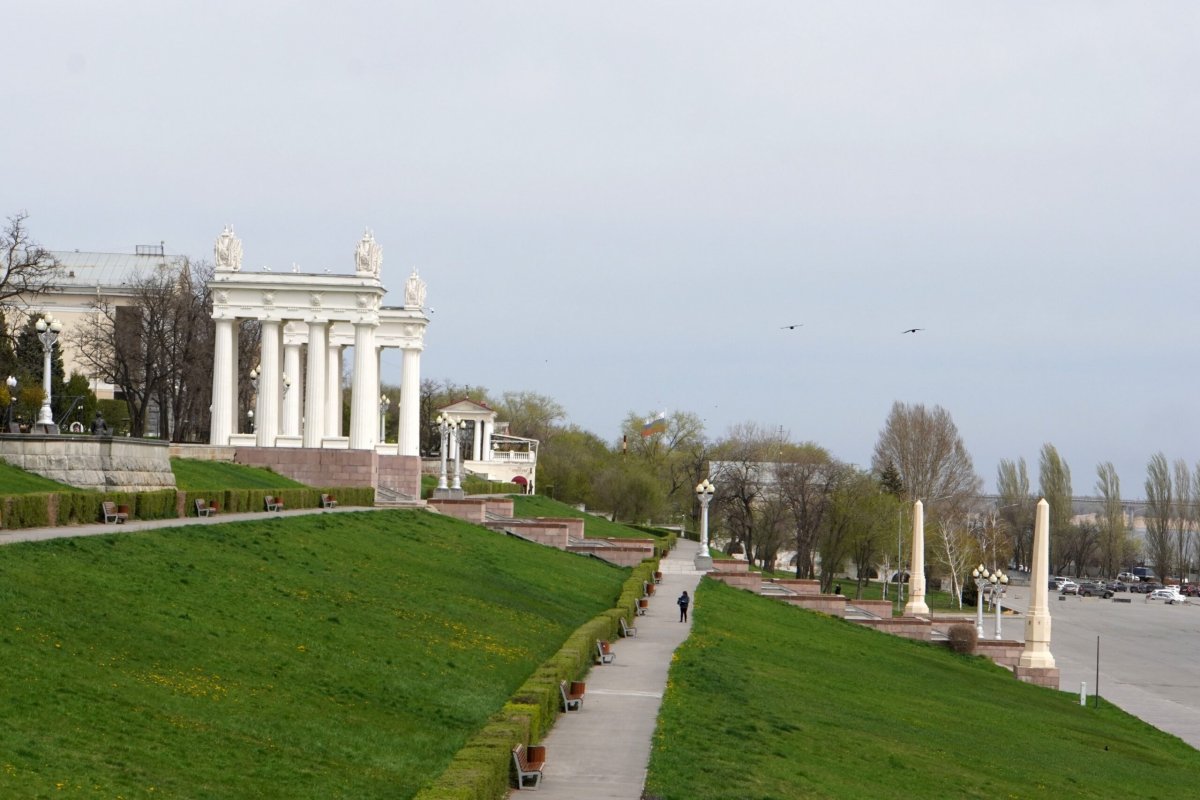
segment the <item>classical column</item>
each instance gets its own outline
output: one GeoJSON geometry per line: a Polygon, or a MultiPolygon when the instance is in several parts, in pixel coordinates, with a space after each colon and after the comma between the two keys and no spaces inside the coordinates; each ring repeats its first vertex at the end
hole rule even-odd
{"type": "Polygon", "coordinates": [[[279,424],[281,378],[280,365],[281,326],[279,320],[261,320],[260,354],[257,405],[255,414],[256,424],[256,444],[260,447],[274,447],[279,424]]]}
{"type": "Polygon", "coordinates": [[[484,431],[482,445],[482,460],[491,461],[491,438],[494,426],[494,422],[489,420],[484,423],[484,431]]]}
{"type": "Polygon", "coordinates": [[[228,445],[233,429],[234,410],[233,405],[233,377],[236,367],[236,350],[233,343],[233,333],[234,319],[216,319],[215,323],[214,344],[213,379],[210,431],[210,444],[222,446],[228,445]]]}
{"type": "Polygon", "coordinates": [[[1031,580],[1031,597],[1025,621],[1025,646],[1018,663],[1019,668],[1055,668],[1055,661],[1050,651],[1051,621],[1047,603],[1048,592],[1049,540],[1049,505],[1043,497],[1037,504],[1034,531],[1031,580]]]}
{"type": "Polygon", "coordinates": [[[472,439],[473,461],[482,461],[483,428],[484,422],[482,419],[476,419],[474,423],[472,434],[472,439]]]}
{"type": "Polygon", "coordinates": [[[354,323],[354,367],[352,383],[350,434],[350,449],[372,449],[378,438],[379,416],[379,384],[377,372],[378,359],[375,354],[374,335],[376,326],[373,321],[354,323]]]}
{"type": "Polygon", "coordinates": [[[420,360],[421,350],[417,348],[402,348],[402,359],[401,393],[399,415],[399,437],[398,454],[406,456],[419,456],[420,421],[419,416],[420,394],[420,360]]]}
{"type": "Polygon", "coordinates": [[[328,357],[326,344],[327,324],[324,320],[308,322],[307,378],[305,388],[305,420],[302,443],[305,448],[320,448],[325,427],[326,377],[326,366],[328,357]]]}
{"type": "Polygon", "coordinates": [[[910,580],[910,596],[903,613],[908,616],[929,615],[929,609],[925,600],[924,551],[924,537],[923,504],[918,500],[914,503],[913,512],[913,523],[911,553],[910,580]]]}
{"type": "Polygon", "coordinates": [[[284,373],[288,378],[291,385],[284,394],[282,423],[281,432],[287,436],[299,436],[300,428],[301,391],[300,343],[284,345],[284,373]]]}
{"type": "Polygon", "coordinates": [[[342,424],[342,408],[341,385],[342,366],[341,359],[341,346],[330,341],[327,345],[327,372],[325,378],[326,399],[324,436],[339,437],[343,429],[342,424]]]}

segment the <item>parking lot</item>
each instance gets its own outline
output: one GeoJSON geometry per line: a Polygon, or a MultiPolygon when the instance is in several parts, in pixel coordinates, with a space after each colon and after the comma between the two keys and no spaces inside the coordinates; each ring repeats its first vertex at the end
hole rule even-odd
{"type": "MultiPolygon", "coordinates": [[[[1191,597],[1186,604],[1169,605],[1156,601],[1147,601],[1144,594],[1118,593],[1115,598],[1128,599],[1130,603],[1115,603],[1111,600],[1070,596],[1061,601],[1057,593],[1049,590],[1048,601],[1051,618],[1051,651],[1061,672],[1061,689],[1078,693],[1081,682],[1086,682],[1089,697],[1096,689],[1097,640],[1099,636],[1099,695],[1155,726],[1176,735],[1200,749],[1200,659],[1195,656],[1200,639],[1200,601],[1191,597]]],[[[1011,587],[1005,605],[1024,611],[1029,601],[1030,587],[1011,587]]],[[[1003,631],[1005,638],[1023,639],[1024,617],[1006,619],[1003,631]]],[[[991,618],[985,625],[986,636],[992,636],[991,618]]]]}

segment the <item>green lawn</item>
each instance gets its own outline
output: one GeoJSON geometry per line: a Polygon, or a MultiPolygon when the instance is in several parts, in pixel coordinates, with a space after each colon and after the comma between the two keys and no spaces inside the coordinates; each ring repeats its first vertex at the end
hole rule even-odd
{"type": "Polygon", "coordinates": [[[79,491],[75,488],[20,469],[0,460],[0,496],[7,495],[71,491],[79,491]]]}
{"type": "Polygon", "coordinates": [[[406,798],[438,773],[462,744],[578,626],[613,603],[628,572],[424,512],[390,511],[319,515],[5,546],[0,553],[0,708],[0,797],[94,796],[112,798],[406,798]]]}
{"type": "Polygon", "coordinates": [[[224,462],[206,461],[190,459],[171,458],[171,464],[176,480],[177,488],[184,491],[219,491],[227,489],[277,489],[301,487],[305,485],[268,470],[224,462]]]}
{"type": "Polygon", "coordinates": [[[580,511],[573,506],[538,495],[514,495],[514,515],[518,517],[573,517],[585,519],[585,536],[591,538],[654,538],[651,534],[614,523],[602,517],[580,511]]]}
{"type": "Polygon", "coordinates": [[[955,655],[942,647],[904,640],[705,580],[696,595],[694,632],[677,653],[654,739],[646,796],[667,800],[833,798],[1106,798],[1132,791],[1140,798],[1189,797],[1200,769],[1200,752],[1105,703],[1098,709],[1080,707],[1076,696],[1026,685],[985,659],[955,655]]]}

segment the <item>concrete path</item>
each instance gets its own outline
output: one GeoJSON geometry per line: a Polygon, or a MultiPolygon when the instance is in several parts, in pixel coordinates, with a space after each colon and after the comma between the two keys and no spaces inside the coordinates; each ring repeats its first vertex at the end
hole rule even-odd
{"type": "Polygon", "coordinates": [[[594,666],[586,677],[586,692],[582,710],[561,715],[543,743],[547,748],[547,760],[537,797],[541,800],[639,800],[642,794],[657,718],[673,653],[691,631],[691,611],[688,623],[680,623],[677,599],[684,589],[693,597],[701,576],[692,565],[699,544],[681,539],[660,566],[664,580],[650,600],[648,614],[636,618],[637,637],[613,642],[616,658],[611,665],[594,666]]]}

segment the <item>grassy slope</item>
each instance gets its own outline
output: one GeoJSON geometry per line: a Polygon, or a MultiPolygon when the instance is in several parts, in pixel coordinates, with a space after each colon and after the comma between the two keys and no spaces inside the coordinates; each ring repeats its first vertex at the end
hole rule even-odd
{"type": "Polygon", "coordinates": [[[605,518],[579,511],[575,507],[538,495],[515,495],[514,500],[514,515],[518,517],[575,517],[585,519],[585,536],[593,538],[654,538],[647,533],[629,528],[623,525],[611,522],[605,518]]]}
{"type": "Polygon", "coordinates": [[[430,514],[398,511],[314,516],[7,546],[0,553],[0,699],[6,720],[0,732],[0,797],[36,797],[68,792],[109,797],[407,797],[441,769],[465,739],[578,625],[610,605],[626,572],[430,514]]]}
{"type": "Polygon", "coordinates": [[[265,469],[229,463],[173,458],[171,462],[178,489],[186,491],[218,491],[228,489],[271,489],[301,487],[305,485],[286,477],[265,469]]]}
{"type": "Polygon", "coordinates": [[[706,581],[697,594],[695,631],[676,656],[654,743],[647,793],[665,800],[719,798],[995,797],[1102,798],[1135,786],[1138,797],[1180,797],[1189,793],[1200,770],[1200,752],[1103,702],[1099,709],[1080,708],[1075,697],[1019,683],[1007,672],[982,659],[957,656],[941,648],[896,638],[706,581]]]}
{"type": "Polygon", "coordinates": [[[79,491],[75,488],[20,469],[0,460],[0,496],[7,495],[52,492],[79,491]]]}

